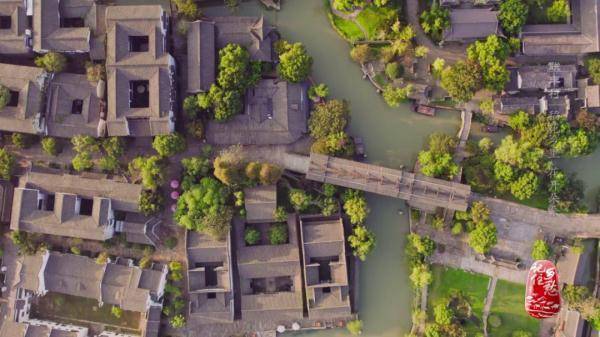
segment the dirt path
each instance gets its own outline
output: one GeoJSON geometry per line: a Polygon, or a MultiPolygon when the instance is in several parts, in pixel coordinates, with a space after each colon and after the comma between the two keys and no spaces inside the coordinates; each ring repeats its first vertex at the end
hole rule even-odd
{"type": "Polygon", "coordinates": [[[484,337],[488,337],[487,330],[487,319],[489,315],[491,307],[493,300],[495,290],[498,278],[494,275],[490,281],[490,285],[489,285],[484,307],[482,316],[484,337]]]}

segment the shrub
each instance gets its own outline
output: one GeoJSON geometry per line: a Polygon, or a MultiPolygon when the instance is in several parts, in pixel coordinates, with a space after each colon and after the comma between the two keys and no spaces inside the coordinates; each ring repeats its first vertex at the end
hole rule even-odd
{"type": "Polygon", "coordinates": [[[350,246],[353,250],[353,254],[358,257],[361,261],[365,260],[367,255],[375,248],[375,237],[374,233],[367,229],[365,226],[358,225],[354,226],[352,234],[348,236],[348,241],[350,246]]]}
{"type": "Polygon", "coordinates": [[[402,67],[399,63],[395,62],[391,62],[391,63],[386,64],[385,71],[386,74],[389,79],[393,80],[398,78],[402,75],[403,71],[402,67]]]}
{"type": "Polygon", "coordinates": [[[543,260],[547,259],[550,255],[551,253],[551,249],[549,245],[543,240],[536,240],[533,244],[531,255],[534,260],[543,260]]]}
{"type": "Polygon", "coordinates": [[[178,241],[176,237],[174,236],[169,236],[165,241],[165,246],[169,249],[174,249],[177,245],[178,241]]]}
{"type": "Polygon", "coordinates": [[[152,146],[159,155],[163,157],[169,157],[182,152],[185,150],[186,146],[185,138],[181,134],[177,133],[171,133],[173,134],[162,135],[156,136],[153,141],[152,146]]]}
{"type": "Polygon", "coordinates": [[[42,139],[41,144],[43,151],[47,154],[52,156],[56,156],[59,152],[57,142],[55,138],[50,137],[46,137],[42,139]]]}
{"type": "Polygon", "coordinates": [[[109,259],[109,255],[107,252],[103,251],[104,252],[100,252],[96,259],[96,263],[99,264],[105,264],[107,263],[109,259]]]}
{"type": "Polygon", "coordinates": [[[458,235],[462,233],[463,231],[463,227],[462,223],[458,222],[456,222],[453,226],[451,230],[451,234],[454,235],[458,235]]]}
{"type": "Polygon", "coordinates": [[[13,155],[5,149],[4,148],[0,148],[0,178],[2,179],[9,180],[13,172],[16,160],[15,159],[13,155]]]}
{"type": "Polygon", "coordinates": [[[160,191],[161,190],[153,190],[143,189],[140,195],[139,205],[139,209],[141,213],[147,216],[155,214],[163,210],[164,202],[164,198],[160,191]]]}
{"type": "Polygon", "coordinates": [[[316,101],[317,100],[321,98],[326,98],[329,94],[329,89],[326,84],[320,83],[322,84],[314,85],[310,86],[308,93],[309,98],[316,101]]]}
{"type": "Polygon", "coordinates": [[[269,240],[272,245],[278,245],[282,244],[287,243],[288,239],[288,229],[286,224],[274,224],[269,228],[268,235],[269,240]]]}
{"type": "Polygon", "coordinates": [[[88,81],[93,82],[97,82],[105,78],[105,69],[103,64],[98,64],[90,62],[86,62],[86,74],[88,81]]]}
{"type": "Polygon", "coordinates": [[[279,206],[276,209],[273,216],[274,216],[275,221],[280,222],[286,222],[288,217],[288,216],[287,212],[284,207],[279,206]]]}
{"type": "Polygon", "coordinates": [[[260,242],[260,232],[256,229],[252,227],[247,227],[245,230],[244,235],[244,239],[247,245],[254,245],[260,242]]]}
{"type": "Polygon", "coordinates": [[[170,321],[171,328],[172,327],[176,329],[182,328],[185,326],[186,322],[185,317],[181,314],[176,314],[170,321]]]}
{"type": "Polygon", "coordinates": [[[9,102],[11,97],[10,90],[4,86],[2,85],[0,85],[0,109],[3,109],[9,102]]]}
{"type": "Polygon", "coordinates": [[[27,136],[21,133],[13,133],[11,136],[11,140],[13,145],[19,149],[29,148],[30,144],[29,140],[27,136]]]}
{"type": "Polygon", "coordinates": [[[115,305],[113,305],[111,309],[111,313],[115,318],[120,319],[122,317],[123,311],[121,308],[115,305]]]}
{"type": "Polygon", "coordinates": [[[81,255],[81,249],[77,246],[73,246],[70,248],[70,252],[73,254],[77,255],[81,255]]]}
{"type": "Polygon", "coordinates": [[[489,323],[491,327],[496,328],[500,327],[502,323],[502,321],[500,317],[492,314],[488,318],[488,323],[489,323]]]}
{"type": "Polygon", "coordinates": [[[533,337],[531,333],[527,331],[519,330],[512,332],[511,337],[533,337]]]}
{"type": "Polygon", "coordinates": [[[73,169],[74,169],[79,172],[81,171],[85,171],[90,170],[94,167],[94,163],[92,159],[92,157],[90,153],[86,151],[84,151],[79,153],[72,159],[72,163],[73,169]]]}
{"type": "Polygon", "coordinates": [[[309,194],[308,195],[305,191],[298,189],[291,189],[289,192],[289,198],[290,202],[296,211],[300,212],[305,211],[309,207],[311,202],[311,198],[309,194]]]}
{"type": "Polygon", "coordinates": [[[346,326],[348,331],[353,335],[358,335],[362,333],[362,328],[363,324],[361,320],[355,319],[357,320],[352,320],[348,322],[346,326]]]}
{"type": "Polygon", "coordinates": [[[62,72],[66,66],[67,61],[65,56],[59,53],[54,52],[50,52],[36,58],[35,61],[36,66],[40,67],[47,71],[47,72],[56,73],[62,72]]]}
{"type": "Polygon", "coordinates": [[[147,269],[151,267],[152,263],[151,257],[149,256],[144,256],[140,259],[139,263],[139,267],[143,269],[147,269]]]}
{"type": "Polygon", "coordinates": [[[351,50],[350,54],[351,58],[356,62],[363,64],[368,62],[372,60],[374,56],[374,54],[368,44],[359,44],[355,46],[351,50]]]}
{"type": "Polygon", "coordinates": [[[193,21],[199,18],[200,14],[198,7],[195,1],[191,0],[174,0],[173,2],[176,8],[178,13],[188,20],[193,21]]]}
{"type": "Polygon", "coordinates": [[[187,117],[193,120],[197,118],[198,118],[198,113],[200,112],[200,108],[198,100],[198,96],[192,95],[186,97],[183,102],[183,110],[187,117]]]}
{"type": "Polygon", "coordinates": [[[100,157],[99,164],[98,162],[100,168],[103,172],[112,173],[117,172],[120,166],[119,159],[112,156],[105,156],[101,158],[100,157]]]}

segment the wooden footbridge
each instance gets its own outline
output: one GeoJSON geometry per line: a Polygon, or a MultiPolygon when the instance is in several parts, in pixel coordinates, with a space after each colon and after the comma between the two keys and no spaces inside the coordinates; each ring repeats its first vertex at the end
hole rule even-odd
{"type": "Polygon", "coordinates": [[[462,211],[467,209],[471,191],[470,186],[458,183],[427,177],[422,175],[349,160],[311,153],[306,178],[310,180],[351,188],[406,200],[415,207],[429,209],[440,207],[462,211]]]}

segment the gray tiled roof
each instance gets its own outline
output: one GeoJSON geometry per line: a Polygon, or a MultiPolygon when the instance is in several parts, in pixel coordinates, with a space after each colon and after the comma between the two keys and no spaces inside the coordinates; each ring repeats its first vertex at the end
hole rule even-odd
{"type": "Polygon", "coordinates": [[[511,83],[507,86],[507,90],[546,90],[550,89],[567,90],[576,90],[577,86],[576,80],[577,70],[577,65],[561,65],[556,69],[552,69],[547,65],[526,65],[511,70],[511,83]]]}
{"type": "Polygon", "coordinates": [[[277,205],[277,193],[275,185],[270,185],[266,186],[258,186],[244,189],[245,202],[244,203],[246,211],[246,222],[269,222],[274,219],[274,215],[277,205]]]}
{"type": "Polygon", "coordinates": [[[445,30],[443,36],[443,41],[467,41],[484,38],[490,35],[499,34],[497,14],[499,13],[488,8],[471,8],[469,9],[452,9],[450,13],[450,27],[445,30]]]}
{"type": "Polygon", "coordinates": [[[30,52],[30,48],[26,44],[26,38],[25,31],[27,28],[27,22],[26,9],[25,9],[23,0],[2,0],[0,3],[0,15],[11,17],[11,25],[10,29],[4,29],[0,30],[0,54],[24,54],[30,52]]]}
{"type": "Polygon", "coordinates": [[[96,6],[94,0],[33,0],[33,49],[39,52],[51,51],[66,52],[90,52],[90,38],[92,33],[92,29],[96,29],[96,6]],[[84,27],[61,27],[61,18],[80,18],[84,20],[84,27]]]}
{"type": "Polygon", "coordinates": [[[171,133],[174,127],[172,101],[174,101],[174,84],[173,75],[175,67],[175,61],[166,49],[166,37],[167,19],[166,14],[160,5],[145,5],[143,6],[111,6],[106,9],[107,51],[106,65],[107,69],[107,94],[108,98],[107,125],[107,133],[111,136],[151,136],[171,133]],[[148,81],[149,106],[140,108],[130,107],[130,82],[138,80],[148,81]],[[133,52],[129,50],[130,46],[129,41],[130,36],[148,36],[148,51],[140,52],[133,52]]]}
{"type": "Polygon", "coordinates": [[[0,223],[4,223],[4,222],[8,223],[10,220],[12,206],[12,202],[14,186],[8,181],[2,180],[0,178],[0,223]]]}
{"type": "Polygon", "coordinates": [[[600,22],[598,19],[598,1],[594,0],[573,0],[569,2],[571,6],[572,20],[568,24],[550,25],[527,25],[523,27],[522,41],[523,43],[523,54],[528,55],[536,56],[553,55],[578,54],[598,52],[600,48],[599,38],[598,34],[600,22]]]}
{"type": "Polygon", "coordinates": [[[246,105],[243,113],[236,116],[230,120],[222,123],[210,121],[207,127],[206,136],[210,143],[226,145],[238,144],[247,145],[265,145],[288,144],[297,140],[307,131],[308,103],[305,85],[289,83],[284,81],[269,79],[263,79],[255,87],[248,89],[245,99],[246,105]]]}
{"type": "Polygon", "coordinates": [[[7,106],[0,110],[0,130],[33,134],[42,133],[41,110],[44,98],[42,89],[48,78],[47,74],[40,68],[14,65],[10,64],[0,64],[0,84],[12,91],[18,92],[18,102],[16,106],[7,106]]]}
{"type": "Polygon", "coordinates": [[[97,136],[97,129],[100,118],[100,107],[101,101],[97,95],[96,83],[88,82],[86,75],[64,73],[60,73],[55,75],[48,88],[47,95],[46,117],[45,117],[49,136],[70,138],[76,135],[81,134],[93,136],[97,136]],[[72,111],[74,100],[81,100],[83,105],[80,114],[74,114],[72,111]]]}
{"type": "Polygon", "coordinates": [[[208,91],[211,85],[215,81],[216,65],[215,28],[215,23],[208,21],[196,21],[191,23],[187,35],[187,49],[188,81],[187,92],[194,93],[208,91]]]}
{"type": "Polygon", "coordinates": [[[225,17],[216,17],[209,19],[215,23],[217,48],[220,49],[231,43],[239,44],[247,48],[250,53],[251,59],[269,62],[272,62],[272,33],[276,29],[266,23],[263,17],[223,16],[225,17]]]}

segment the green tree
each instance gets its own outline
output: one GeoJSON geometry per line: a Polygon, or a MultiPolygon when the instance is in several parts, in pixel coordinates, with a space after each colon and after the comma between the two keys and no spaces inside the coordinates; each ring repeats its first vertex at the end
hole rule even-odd
{"type": "Polygon", "coordinates": [[[174,0],[173,2],[176,8],[178,13],[183,16],[187,20],[192,21],[197,20],[200,16],[200,12],[197,5],[195,1],[191,0],[174,0]]]}
{"type": "Polygon", "coordinates": [[[44,137],[44,139],[42,139],[42,149],[47,155],[52,156],[56,156],[58,153],[58,147],[56,143],[56,138],[48,137],[44,137]]]}
{"type": "Polygon", "coordinates": [[[213,115],[215,120],[219,122],[227,121],[228,120],[240,112],[242,108],[242,100],[240,91],[236,90],[225,90],[218,86],[213,84],[209,89],[208,98],[213,108],[213,115]]]}
{"type": "Polygon", "coordinates": [[[161,157],[157,156],[143,157],[139,156],[132,160],[129,164],[129,171],[135,180],[140,179],[143,187],[150,190],[155,190],[164,183],[165,177],[165,164],[161,157]]]}
{"type": "Polygon", "coordinates": [[[280,77],[285,80],[290,82],[297,83],[304,81],[308,76],[310,74],[313,61],[312,57],[307,52],[303,44],[299,43],[295,43],[289,45],[286,51],[279,55],[279,63],[277,66],[277,71],[280,77]]]}
{"type": "Polygon", "coordinates": [[[425,337],[443,337],[442,333],[440,330],[440,329],[439,325],[435,324],[427,324],[425,330],[425,337]]]}
{"type": "Polygon", "coordinates": [[[491,90],[499,91],[503,89],[505,84],[509,79],[509,71],[505,68],[504,63],[509,54],[510,49],[507,43],[501,38],[496,35],[489,35],[485,41],[477,41],[469,46],[467,49],[467,55],[469,60],[477,62],[482,70],[482,78],[485,87],[491,90]]]}
{"type": "Polygon", "coordinates": [[[21,133],[12,133],[11,137],[11,141],[14,146],[19,149],[29,148],[29,138],[25,135],[21,133]]]}
{"type": "Polygon", "coordinates": [[[181,314],[177,314],[170,320],[170,324],[172,328],[179,329],[185,327],[186,323],[185,317],[181,314]]]}
{"type": "Polygon", "coordinates": [[[430,269],[428,265],[424,264],[418,264],[414,266],[413,265],[411,273],[409,277],[413,285],[417,289],[422,289],[425,285],[429,285],[432,281],[433,277],[430,269]]]}
{"type": "Polygon", "coordinates": [[[366,257],[375,247],[376,241],[374,233],[369,230],[364,226],[360,225],[353,226],[353,233],[348,236],[348,242],[350,246],[353,250],[353,254],[358,257],[361,261],[365,261],[366,257]]]}
{"type": "Polygon", "coordinates": [[[2,85],[0,85],[0,109],[4,109],[4,108],[10,101],[11,96],[10,91],[8,88],[2,85]]]}
{"type": "Polygon", "coordinates": [[[512,332],[511,337],[533,337],[531,333],[527,331],[521,330],[517,330],[512,332]]]}
{"type": "Polygon", "coordinates": [[[200,178],[204,177],[208,175],[212,166],[212,164],[209,159],[201,157],[190,157],[188,158],[183,158],[181,161],[183,171],[182,176],[181,186],[184,191],[188,190],[192,186],[198,182],[200,178]]]}
{"type": "Polygon", "coordinates": [[[288,230],[287,225],[282,223],[278,223],[273,225],[269,228],[268,233],[269,242],[273,245],[277,245],[284,244],[288,242],[288,230]]]}
{"type": "Polygon", "coordinates": [[[247,88],[248,82],[248,75],[250,68],[250,54],[243,46],[230,43],[220,50],[219,51],[219,58],[217,82],[222,89],[227,90],[243,90],[247,88]]]}
{"type": "Polygon", "coordinates": [[[14,156],[4,148],[0,148],[0,179],[9,180],[12,176],[16,161],[14,156]]]}
{"type": "Polygon", "coordinates": [[[532,122],[531,118],[530,118],[529,114],[524,111],[521,110],[516,113],[510,116],[508,122],[508,126],[512,128],[514,130],[518,132],[521,132],[526,130],[531,126],[532,122]]]}
{"type": "Polygon", "coordinates": [[[417,46],[416,48],[415,46],[414,53],[415,57],[420,58],[426,57],[427,56],[429,52],[429,48],[428,48],[424,46],[417,46]]]}
{"type": "Polygon", "coordinates": [[[482,78],[481,69],[477,63],[469,61],[458,61],[453,66],[445,68],[441,76],[441,85],[450,95],[454,99],[461,102],[466,102],[470,100],[476,91],[482,88],[482,78]]]}
{"type": "Polygon", "coordinates": [[[537,176],[532,172],[527,172],[522,175],[510,185],[510,190],[512,195],[516,198],[520,200],[525,200],[531,198],[535,194],[539,187],[539,180],[537,176]]]}
{"type": "Polygon", "coordinates": [[[367,217],[370,212],[368,205],[363,193],[359,191],[349,189],[344,193],[343,200],[343,208],[345,212],[349,217],[352,224],[355,225],[363,224],[367,217]]]}
{"type": "Polygon", "coordinates": [[[547,259],[550,255],[551,253],[551,249],[549,245],[543,240],[535,240],[532,247],[531,257],[535,260],[543,260],[547,259]]]}
{"type": "Polygon", "coordinates": [[[98,264],[104,264],[108,263],[109,259],[110,258],[108,253],[105,251],[101,251],[96,258],[95,262],[98,264]]]}
{"type": "Polygon", "coordinates": [[[305,211],[309,207],[312,200],[309,194],[304,191],[300,189],[291,189],[289,192],[289,201],[296,211],[300,212],[305,211]]]}
{"type": "Polygon", "coordinates": [[[525,24],[528,14],[529,7],[526,3],[521,0],[506,0],[501,3],[499,12],[498,17],[505,32],[511,35],[515,36],[519,34],[523,25],[525,24]]]}
{"type": "Polygon", "coordinates": [[[329,89],[327,85],[322,83],[321,84],[313,85],[309,87],[308,94],[309,98],[315,101],[320,100],[318,99],[323,99],[329,96],[329,89]]]}
{"type": "Polygon", "coordinates": [[[354,153],[354,143],[350,136],[345,132],[341,132],[335,133],[328,135],[325,139],[325,143],[328,155],[344,157],[351,157],[354,153]]]}
{"type": "Polygon", "coordinates": [[[239,146],[232,146],[223,150],[222,150],[213,162],[214,170],[214,176],[227,186],[238,186],[247,183],[247,179],[244,170],[246,163],[245,157],[241,147],[239,146]]]}
{"type": "Polygon", "coordinates": [[[548,20],[553,23],[567,23],[568,19],[571,14],[569,3],[567,0],[553,0],[552,5],[547,9],[546,14],[548,20]]]}
{"type": "Polygon", "coordinates": [[[328,135],[344,131],[349,119],[349,108],[346,101],[333,99],[321,104],[317,104],[311,114],[309,121],[309,130],[312,137],[316,139],[324,138],[328,135]]]}
{"type": "Polygon", "coordinates": [[[163,210],[164,206],[164,198],[160,191],[161,190],[148,190],[144,189],[140,194],[139,201],[139,209],[142,214],[148,216],[155,214],[163,210]]]}
{"type": "Polygon", "coordinates": [[[435,250],[435,242],[427,236],[422,237],[414,233],[412,233],[407,236],[408,243],[414,248],[416,252],[424,257],[428,257],[432,255],[435,250]]]}
{"type": "Polygon", "coordinates": [[[573,309],[579,307],[586,298],[589,297],[589,292],[586,286],[578,286],[574,285],[566,284],[562,290],[562,294],[569,307],[569,308],[573,309]]]}
{"type": "Polygon", "coordinates": [[[454,313],[451,308],[449,308],[447,303],[440,303],[434,306],[434,319],[436,323],[443,326],[452,324],[451,323],[454,318],[454,313]]]}
{"type": "Polygon", "coordinates": [[[372,50],[369,46],[368,44],[356,44],[352,49],[350,53],[351,58],[356,62],[362,64],[367,63],[373,60],[374,56],[374,54],[372,50]]]}
{"type": "Polygon", "coordinates": [[[244,241],[245,241],[247,245],[254,245],[260,242],[260,233],[256,228],[252,227],[247,227],[244,232],[244,241]]]}
{"type": "Polygon", "coordinates": [[[450,26],[450,19],[449,10],[445,8],[440,7],[437,3],[434,3],[429,10],[423,11],[420,17],[420,22],[424,32],[430,36],[434,41],[441,41],[443,32],[446,28],[450,26]]]}
{"type": "Polygon", "coordinates": [[[479,254],[484,254],[488,252],[492,247],[496,245],[497,241],[497,230],[493,223],[488,223],[486,224],[481,224],[476,226],[474,230],[469,233],[468,241],[470,246],[479,254]]]}
{"type": "Polygon", "coordinates": [[[391,62],[386,64],[385,69],[385,73],[387,77],[391,80],[397,79],[398,78],[402,75],[402,71],[403,71],[402,65],[397,62],[391,62]]]}
{"type": "Polygon", "coordinates": [[[123,313],[123,311],[119,306],[113,305],[111,308],[111,313],[115,318],[119,319],[122,317],[123,313]]]}
{"type": "Polygon", "coordinates": [[[600,58],[596,57],[589,57],[591,58],[587,58],[585,63],[588,73],[589,71],[590,76],[594,83],[595,84],[600,84],[600,58]]]}
{"type": "Polygon", "coordinates": [[[74,158],[73,156],[72,163],[71,161],[74,170],[79,171],[77,172],[90,170],[93,168],[94,164],[92,157],[90,153],[86,151],[83,151],[78,153],[74,158]]]}
{"type": "Polygon", "coordinates": [[[413,85],[409,84],[402,88],[396,87],[392,87],[394,86],[388,84],[384,89],[382,94],[385,101],[390,107],[399,107],[401,103],[406,102],[409,96],[413,90],[413,85]]]}
{"type": "Polygon", "coordinates": [[[360,335],[362,332],[362,328],[363,324],[361,320],[356,319],[348,322],[347,322],[346,326],[348,331],[353,335],[360,335]]]}
{"type": "Polygon", "coordinates": [[[159,155],[163,157],[169,157],[182,152],[185,150],[186,146],[185,138],[180,134],[175,132],[171,134],[161,135],[156,136],[153,141],[152,146],[159,155]]]}
{"type": "Polygon", "coordinates": [[[203,109],[208,109],[210,106],[210,101],[207,100],[207,95],[204,93],[201,94],[188,96],[184,99],[182,108],[185,113],[187,117],[193,120],[197,118],[200,111],[199,97],[202,96],[203,104],[203,109]]]}
{"type": "Polygon", "coordinates": [[[36,66],[40,67],[47,71],[47,72],[56,73],[62,72],[66,66],[67,60],[65,56],[59,53],[53,52],[48,52],[42,56],[38,56],[35,60],[36,66]]]}
{"type": "Polygon", "coordinates": [[[446,178],[451,179],[458,173],[459,169],[458,165],[454,161],[451,154],[447,153],[437,155],[431,151],[421,151],[418,156],[420,171],[424,175],[432,177],[442,177],[446,178]]]}

